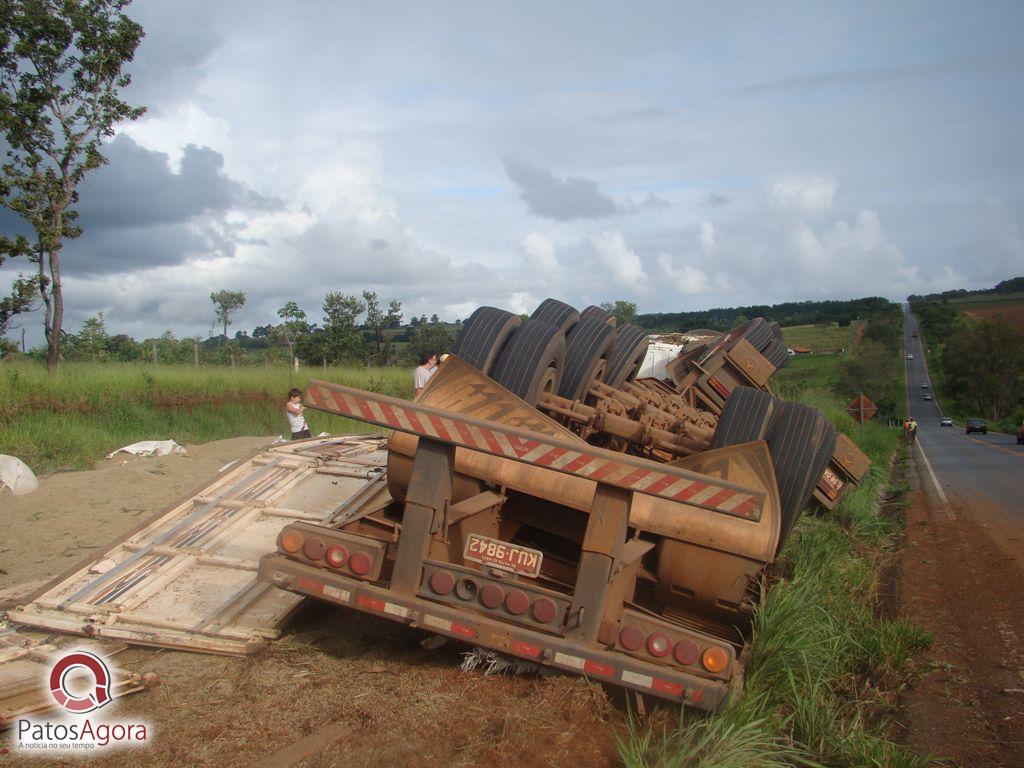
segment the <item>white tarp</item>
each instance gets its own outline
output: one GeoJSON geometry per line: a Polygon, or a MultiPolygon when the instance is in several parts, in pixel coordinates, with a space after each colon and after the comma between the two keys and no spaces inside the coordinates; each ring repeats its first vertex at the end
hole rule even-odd
{"type": "Polygon", "coordinates": [[[640,378],[666,378],[666,368],[668,363],[678,355],[684,345],[655,342],[650,344],[645,358],[637,375],[640,378]]]}
{"type": "Polygon", "coordinates": [[[11,489],[12,493],[17,496],[24,495],[35,491],[38,487],[38,481],[31,469],[22,461],[16,457],[5,455],[0,455],[0,485],[4,485],[11,489]]]}
{"type": "Polygon", "coordinates": [[[121,452],[125,452],[140,456],[147,456],[175,454],[182,454],[187,453],[185,449],[173,440],[155,441],[142,441],[120,448],[109,454],[106,458],[109,459],[121,452]]]}

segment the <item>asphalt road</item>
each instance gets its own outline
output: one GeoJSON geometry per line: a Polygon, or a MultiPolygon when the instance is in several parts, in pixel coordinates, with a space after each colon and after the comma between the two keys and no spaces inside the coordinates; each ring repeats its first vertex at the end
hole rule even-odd
{"type": "Polygon", "coordinates": [[[927,494],[936,496],[939,503],[946,504],[951,495],[970,506],[991,504],[1019,523],[1024,524],[1024,445],[1017,445],[1015,435],[995,433],[966,435],[964,426],[940,427],[942,412],[937,400],[925,401],[922,396],[933,391],[921,385],[930,383],[921,338],[912,336],[917,327],[916,319],[907,313],[904,328],[907,354],[914,358],[905,360],[908,380],[909,413],[918,421],[918,459],[927,494]]]}

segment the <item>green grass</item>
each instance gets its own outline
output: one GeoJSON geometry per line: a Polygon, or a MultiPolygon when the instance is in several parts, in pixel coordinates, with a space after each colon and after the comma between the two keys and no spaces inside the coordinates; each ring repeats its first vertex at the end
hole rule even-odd
{"type": "Polygon", "coordinates": [[[853,323],[846,327],[839,327],[835,324],[831,324],[826,327],[822,327],[815,325],[806,325],[783,327],[783,341],[788,347],[799,346],[806,347],[816,352],[826,351],[833,352],[849,347],[857,324],[853,323]]]}
{"type": "Polygon", "coordinates": [[[789,363],[772,377],[771,385],[775,393],[786,399],[794,399],[804,392],[827,390],[837,378],[839,363],[843,356],[831,354],[829,355],[803,355],[790,357],[789,363]]]}
{"type": "MultiPolygon", "coordinates": [[[[0,452],[19,457],[38,473],[87,468],[116,448],[135,441],[149,439],[172,439],[182,444],[204,442],[232,437],[280,434],[287,430],[282,410],[289,387],[303,388],[312,377],[403,397],[411,397],[411,371],[404,368],[301,368],[298,372],[286,367],[195,367],[166,365],[65,363],[51,376],[44,366],[27,361],[0,365],[0,452]]],[[[313,432],[347,433],[373,431],[368,425],[332,415],[310,411],[307,417],[313,432]]]]}
{"type": "Polygon", "coordinates": [[[834,512],[802,517],[770,573],[766,597],[755,613],[745,690],[721,715],[692,715],[672,731],[656,733],[634,726],[619,750],[626,766],[874,766],[880,768],[923,768],[932,762],[891,742],[886,736],[894,709],[892,691],[906,675],[910,658],[931,641],[925,633],[901,619],[882,618],[878,612],[881,567],[892,547],[899,525],[896,509],[905,487],[889,478],[892,457],[903,452],[899,431],[871,421],[861,431],[828,390],[830,379],[828,357],[814,357],[816,363],[798,364],[779,385],[789,396],[821,409],[837,427],[851,436],[872,460],[871,471],[834,512]]]}

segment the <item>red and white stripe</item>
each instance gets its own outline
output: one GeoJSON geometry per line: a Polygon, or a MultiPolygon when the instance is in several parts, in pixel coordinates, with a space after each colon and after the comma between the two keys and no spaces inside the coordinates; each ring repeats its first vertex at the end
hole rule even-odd
{"type": "Polygon", "coordinates": [[[307,390],[307,398],[314,407],[393,429],[426,437],[491,454],[550,468],[565,473],[630,490],[690,504],[748,519],[759,519],[763,496],[668,468],[642,466],[604,455],[597,450],[557,444],[545,436],[536,434],[528,438],[497,425],[485,426],[427,411],[420,406],[337,386],[311,383],[307,390]]]}

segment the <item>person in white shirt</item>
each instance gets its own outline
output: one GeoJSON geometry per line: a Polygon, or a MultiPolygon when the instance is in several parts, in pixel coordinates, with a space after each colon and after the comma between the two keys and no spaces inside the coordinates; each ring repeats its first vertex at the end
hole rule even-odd
{"type": "Polygon", "coordinates": [[[421,392],[435,371],[437,366],[437,353],[432,351],[423,354],[420,358],[420,364],[414,371],[413,377],[414,399],[418,399],[421,392]]]}
{"type": "Polygon", "coordinates": [[[304,416],[304,407],[301,401],[302,395],[302,391],[296,387],[289,390],[289,399],[285,406],[285,412],[290,428],[292,440],[307,438],[311,436],[309,428],[304,416]]]}

